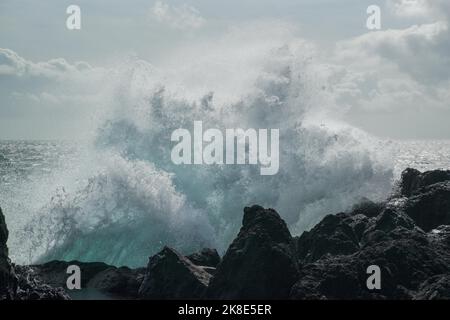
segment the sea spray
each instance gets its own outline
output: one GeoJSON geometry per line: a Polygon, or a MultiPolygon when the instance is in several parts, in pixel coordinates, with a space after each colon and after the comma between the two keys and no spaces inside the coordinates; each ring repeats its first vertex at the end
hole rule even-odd
{"type": "Polygon", "coordinates": [[[194,121],[193,138],[189,130],[182,128],[176,129],[171,136],[171,141],[179,142],[172,148],[171,155],[171,159],[174,164],[178,165],[182,164],[213,165],[231,165],[238,164],[261,165],[260,172],[261,175],[273,175],[278,173],[279,167],[279,129],[260,129],[257,131],[251,128],[245,130],[240,128],[236,129],[226,129],[224,134],[218,129],[213,128],[207,129],[203,134],[203,126],[202,121],[194,121]]]}
{"type": "Polygon", "coordinates": [[[53,191],[53,196],[34,212],[24,228],[13,236],[12,254],[20,246],[22,254],[14,257],[17,262],[32,262],[53,259],[101,261],[117,265],[143,266],[149,257],[167,244],[185,252],[211,245],[223,252],[236,234],[241,223],[243,207],[256,203],[277,209],[295,235],[309,228],[327,214],[347,209],[361,197],[380,198],[389,190],[392,176],[391,165],[375,140],[359,130],[339,121],[339,109],[331,93],[323,90],[323,77],[309,47],[300,41],[281,43],[275,39],[270,45],[229,37],[225,52],[220,43],[190,65],[176,66],[178,77],[172,77],[170,69],[159,69],[142,60],[132,60],[117,67],[111,77],[110,90],[102,93],[105,97],[104,105],[95,117],[93,137],[88,141],[87,151],[77,159],[82,170],[70,172],[71,178],[55,192],[57,184],[40,185],[53,191]],[[195,120],[201,120],[205,126],[222,130],[229,128],[279,128],[279,170],[276,175],[261,176],[258,167],[245,165],[176,165],[171,160],[171,135],[174,130],[191,126],[195,120]]]}

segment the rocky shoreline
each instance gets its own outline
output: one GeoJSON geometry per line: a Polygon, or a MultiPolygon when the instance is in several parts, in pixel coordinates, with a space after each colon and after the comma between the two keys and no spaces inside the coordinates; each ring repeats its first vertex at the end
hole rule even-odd
{"type": "Polygon", "coordinates": [[[311,230],[296,238],[291,235],[286,224],[275,210],[254,206],[245,208],[241,229],[222,259],[215,249],[208,249],[186,256],[168,247],[150,258],[146,268],[131,269],[126,267],[117,268],[103,263],[93,263],[53,261],[41,265],[27,266],[16,266],[9,261],[7,243],[8,231],[0,208],[0,299],[71,299],[64,289],[67,277],[66,270],[73,263],[80,267],[82,276],[82,288],[94,289],[124,299],[450,299],[450,171],[436,170],[422,173],[414,169],[408,169],[403,172],[402,177],[393,193],[386,201],[377,204],[366,199],[349,211],[327,216],[311,230]],[[381,271],[381,289],[367,289],[367,266],[378,265],[381,271]]]}

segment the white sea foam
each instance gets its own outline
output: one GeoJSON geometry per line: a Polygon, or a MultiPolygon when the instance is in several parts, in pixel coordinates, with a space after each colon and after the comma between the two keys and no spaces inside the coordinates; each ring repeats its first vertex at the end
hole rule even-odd
{"type": "Polygon", "coordinates": [[[93,119],[93,134],[78,157],[76,168],[56,170],[48,181],[40,181],[39,187],[53,193],[42,206],[33,209],[10,237],[11,255],[20,263],[46,259],[71,259],[103,261],[117,265],[144,266],[148,257],[166,244],[187,251],[213,245],[223,252],[237,232],[241,222],[243,207],[254,203],[277,209],[295,234],[311,227],[325,215],[347,209],[363,196],[375,199],[386,196],[392,182],[392,162],[383,145],[363,132],[340,121],[340,109],[330,90],[324,90],[326,75],[311,46],[292,37],[290,32],[281,28],[268,32],[252,27],[248,30],[240,30],[205,46],[190,48],[156,68],[144,60],[130,59],[117,65],[109,76],[108,90],[101,92],[104,103],[93,119]],[[173,146],[170,140],[171,133],[178,128],[188,128],[198,119],[209,128],[280,128],[280,167],[277,175],[261,176],[257,167],[242,165],[174,165],[169,157],[173,146]]]}

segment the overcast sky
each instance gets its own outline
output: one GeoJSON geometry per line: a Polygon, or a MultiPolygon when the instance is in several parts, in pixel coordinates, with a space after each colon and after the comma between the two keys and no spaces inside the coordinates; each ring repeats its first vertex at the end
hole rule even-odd
{"type": "Polygon", "coordinates": [[[331,70],[327,90],[333,90],[348,122],[378,136],[391,138],[450,139],[450,33],[448,23],[450,15],[450,0],[230,0],[223,1],[203,0],[154,1],[150,0],[94,0],[84,1],[46,0],[36,1],[14,0],[0,0],[0,139],[28,139],[77,138],[83,124],[91,115],[99,103],[98,88],[104,77],[104,70],[110,68],[116,61],[132,55],[162,67],[168,58],[192,43],[213,44],[215,39],[223,37],[231,28],[253,23],[272,25],[280,22],[295,30],[295,36],[312,44],[320,54],[321,63],[331,70]],[[81,6],[82,29],[77,32],[66,29],[66,9],[71,3],[81,6]],[[381,31],[371,31],[366,28],[366,8],[373,3],[381,7],[381,31]]]}

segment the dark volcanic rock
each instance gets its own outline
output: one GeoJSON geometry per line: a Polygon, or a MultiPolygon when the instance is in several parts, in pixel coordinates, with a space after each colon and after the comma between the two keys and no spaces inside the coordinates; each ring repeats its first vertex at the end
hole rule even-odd
{"type": "Polygon", "coordinates": [[[292,237],[285,223],[273,209],[265,209],[259,206],[244,209],[243,225],[237,237],[230,246],[218,267],[215,275],[210,284],[207,294],[207,298],[226,299],[280,299],[287,298],[292,285],[298,277],[298,266],[292,237]]]}
{"type": "Polygon", "coordinates": [[[80,267],[81,277],[81,287],[83,288],[87,287],[87,283],[95,276],[99,273],[111,267],[111,266],[104,263],[98,262],[87,263],[78,261],[61,261],[55,260],[39,265],[35,265],[31,266],[35,273],[46,283],[52,286],[61,287],[66,287],[66,282],[69,275],[67,273],[67,268],[71,265],[75,265],[80,267]]]}
{"type": "Polygon", "coordinates": [[[150,257],[146,272],[145,277],[139,290],[139,297],[143,299],[197,299],[202,298],[212,276],[202,268],[193,264],[190,260],[183,256],[173,249],[166,247],[156,255],[150,257]]]}
{"type": "Polygon", "coordinates": [[[362,198],[360,202],[353,206],[351,213],[352,215],[356,215],[360,214],[367,217],[375,217],[379,215],[384,208],[385,204],[386,203],[377,203],[370,200],[366,198],[362,198]]]}
{"type": "Polygon", "coordinates": [[[404,170],[401,177],[400,186],[400,194],[403,196],[409,197],[415,193],[421,188],[437,183],[446,181],[450,181],[450,170],[437,170],[429,171],[422,173],[415,169],[409,168],[404,170]]]}
{"type": "Polygon", "coordinates": [[[303,267],[299,280],[292,289],[290,298],[299,299],[313,299],[317,298],[326,299],[403,299],[412,298],[412,293],[419,289],[419,285],[427,279],[437,274],[441,274],[450,270],[447,261],[434,251],[430,244],[408,239],[399,239],[379,242],[360,251],[351,255],[333,257],[329,256],[316,262],[303,267]],[[366,270],[371,265],[378,265],[381,270],[381,290],[369,291],[366,286],[367,275],[366,270]]]}
{"type": "Polygon", "coordinates": [[[350,299],[362,296],[362,284],[365,283],[362,270],[360,270],[358,265],[354,265],[349,257],[345,256],[331,257],[329,256],[314,263],[305,265],[302,269],[300,273],[299,279],[292,288],[290,296],[291,299],[350,299]]]}
{"type": "Polygon", "coordinates": [[[65,286],[67,267],[72,264],[80,266],[82,274],[82,287],[93,288],[127,298],[156,299],[354,299],[450,299],[450,171],[439,170],[422,173],[413,169],[408,169],[403,172],[398,191],[385,202],[375,203],[366,199],[347,212],[327,216],[311,230],[303,233],[300,237],[292,238],[286,224],[274,210],[256,206],[245,208],[242,228],[222,259],[214,249],[205,249],[185,257],[168,247],[150,258],[147,268],[138,269],[118,268],[102,263],[91,263],[54,261],[41,265],[27,267],[15,266],[9,262],[6,244],[8,233],[4,219],[0,209],[0,298],[15,299],[67,299],[63,291],[52,287],[65,286]],[[381,289],[371,290],[367,289],[367,268],[373,265],[379,266],[381,273],[381,289]]]}
{"type": "Polygon", "coordinates": [[[429,231],[441,225],[450,225],[450,181],[445,182],[441,182],[424,187],[420,189],[420,193],[417,193],[409,197],[404,207],[405,212],[414,220],[417,225],[425,231],[429,231]]]}
{"type": "Polygon", "coordinates": [[[116,295],[121,297],[132,298],[138,297],[138,292],[144,278],[145,268],[135,269],[131,269],[127,267],[121,267],[119,268],[111,267],[98,273],[87,283],[87,288],[93,288],[116,295]]]}
{"type": "Polygon", "coordinates": [[[350,225],[353,221],[351,217],[344,213],[340,213],[336,215],[328,215],[310,231],[304,232],[297,240],[297,249],[298,257],[307,263],[313,262],[329,254],[333,255],[350,254],[359,250],[359,244],[358,237],[354,230],[355,226],[350,225]]]}
{"type": "Polygon", "coordinates": [[[450,171],[435,171],[422,173],[413,169],[408,169],[403,173],[400,185],[400,194],[395,195],[386,203],[374,204],[368,203],[356,206],[351,213],[327,216],[309,232],[305,232],[297,241],[299,255],[306,264],[302,267],[298,281],[291,289],[291,298],[296,299],[439,299],[450,298],[449,282],[450,262],[450,183],[450,171]],[[378,265],[381,270],[381,290],[368,290],[366,284],[368,276],[367,269],[371,265],[378,265]]]}
{"type": "MultiPolygon", "coordinates": [[[[383,240],[390,240],[392,239],[389,235],[390,232],[399,228],[410,230],[416,228],[413,220],[401,211],[393,208],[387,208],[377,217],[371,219],[369,224],[367,224],[362,236],[360,244],[362,247],[374,244],[383,240]]],[[[420,233],[420,229],[416,231],[420,233]]]]}
{"type": "MultiPolygon", "coordinates": [[[[298,257],[305,263],[311,263],[325,256],[330,255],[334,256],[339,255],[348,255],[359,251],[364,241],[364,234],[369,227],[379,227],[388,223],[387,215],[384,211],[384,204],[380,203],[375,203],[367,199],[363,199],[363,201],[353,207],[351,211],[347,213],[340,213],[333,215],[328,215],[312,229],[303,233],[301,236],[296,238],[297,249],[298,257]]],[[[404,219],[409,219],[413,225],[413,221],[407,217],[404,219]]]]}
{"type": "Polygon", "coordinates": [[[0,254],[2,254],[2,256],[7,256],[8,254],[7,245],[6,245],[8,237],[8,231],[6,223],[5,218],[1,209],[0,207],[0,254]]]}
{"type": "Polygon", "coordinates": [[[188,259],[196,265],[201,266],[213,267],[214,268],[220,263],[221,259],[216,249],[205,248],[200,251],[187,256],[188,259]]]}
{"type": "MultiPolygon", "coordinates": [[[[427,234],[415,225],[413,220],[402,211],[401,207],[396,209],[388,206],[377,216],[368,220],[359,243],[360,249],[349,254],[344,251],[330,253],[312,263],[304,265],[301,270],[299,280],[293,287],[291,293],[291,298],[296,299],[411,299],[415,297],[417,292],[423,292],[417,295],[422,297],[437,285],[440,289],[439,293],[444,291],[446,282],[442,281],[427,283],[426,281],[437,275],[450,273],[450,228],[442,227],[427,234]],[[381,270],[381,290],[368,290],[366,284],[368,276],[367,269],[370,265],[378,265],[381,270]]],[[[359,215],[351,215],[337,214],[333,220],[332,225],[336,226],[337,240],[336,235],[331,229],[321,228],[316,229],[314,238],[322,239],[329,235],[338,243],[343,240],[346,244],[347,238],[341,235],[351,234],[348,228],[346,234],[341,231],[343,225],[352,225],[351,220],[355,219],[360,220],[359,215]]],[[[316,250],[313,244],[312,253],[316,250]]],[[[323,220],[320,224],[327,225],[323,220]]],[[[440,293],[439,298],[444,295],[440,293]]]]}
{"type": "Polygon", "coordinates": [[[47,284],[43,282],[41,278],[37,275],[32,268],[25,266],[18,266],[14,266],[15,272],[17,276],[18,281],[18,285],[14,299],[19,300],[66,300],[70,299],[62,287],[54,287],[47,284]]]}
{"type": "Polygon", "coordinates": [[[48,300],[62,300],[69,299],[62,288],[54,288],[42,282],[40,278],[34,273],[32,269],[28,267],[14,266],[10,261],[8,257],[8,249],[6,244],[8,237],[8,232],[5,220],[2,212],[0,208],[0,299],[31,300],[39,300],[43,299],[48,300]]]}
{"type": "Polygon", "coordinates": [[[430,278],[420,285],[418,292],[414,294],[413,299],[420,300],[450,300],[450,274],[444,274],[442,275],[438,275],[430,278]]]}
{"type": "Polygon", "coordinates": [[[446,249],[450,249],[450,225],[444,225],[434,229],[428,233],[428,238],[434,243],[436,243],[436,249],[442,247],[446,249]]]}
{"type": "Polygon", "coordinates": [[[7,240],[8,238],[8,231],[3,213],[0,207],[0,299],[9,299],[13,298],[17,285],[17,280],[14,275],[8,256],[7,240]]]}
{"type": "Polygon", "coordinates": [[[146,268],[131,269],[127,267],[116,267],[103,263],[98,262],[62,261],[51,261],[40,265],[30,266],[36,274],[47,284],[56,287],[66,287],[66,283],[68,275],[66,272],[69,265],[76,265],[80,267],[81,277],[81,285],[82,289],[96,289],[100,291],[125,298],[130,298],[137,297],[139,288],[142,282],[146,268]]]}

